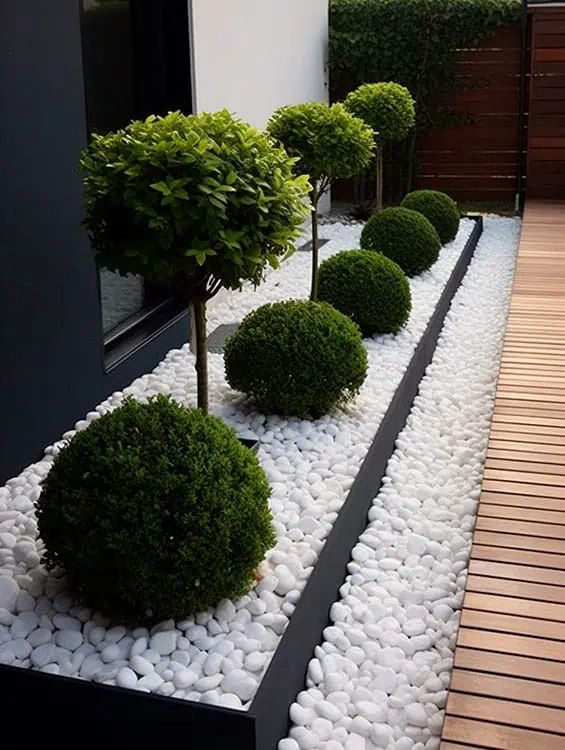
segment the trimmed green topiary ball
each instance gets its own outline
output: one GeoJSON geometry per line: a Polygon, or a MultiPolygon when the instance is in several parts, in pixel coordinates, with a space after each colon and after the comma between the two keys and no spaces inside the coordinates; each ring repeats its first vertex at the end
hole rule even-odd
{"type": "Polygon", "coordinates": [[[328,303],[349,317],[358,325],[365,336],[371,336],[378,333],[397,333],[408,320],[411,309],[411,290],[407,279],[401,268],[394,262],[380,253],[366,250],[351,250],[342,252],[324,261],[319,268],[319,299],[328,303]]]}
{"type": "Polygon", "coordinates": [[[436,230],[443,245],[454,239],[458,233],[460,221],[460,211],[456,202],[445,193],[433,190],[419,190],[407,194],[400,205],[406,208],[419,212],[429,220],[436,230]]]}
{"type": "Polygon", "coordinates": [[[73,438],[57,457],[45,481],[37,506],[39,531],[47,549],[43,558],[48,568],[63,566],[76,599],[114,618],[130,622],[184,617],[201,611],[223,599],[239,597],[251,587],[256,569],[275,540],[268,500],[271,490],[256,456],[239,442],[233,430],[219,419],[185,407],[160,394],[145,404],[127,398],[121,407],[97,419],[73,438]]]}
{"type": "Polygon", "coordinates": [[[379,251],[399,265],[408,276],[415,276],[430,268],[438,259],[441,243],[438,234],[430,222],[421,214],[403,207],[391,207],[375,213],[364,226],[361,236],[361,245],[363,249],[379,251]]]}
{"type": "Polygon", "coordinates": [[[318,418],[351,399],[357,394],[366,377],[368,360],[359,329],[351,320],[326,303],[292,300],[262,306],[246,316],[234,336],[229,339],[224,350],[226,377],[232,388],[252,396],[260,409],[266,413],[318,418]]]}
{"type": "Polygon", "coordinates": [[[372,128],[377,139],[384,142],[397,142],[406,137],[415,123],[415,107],[413,98],[407,88],[395,82],[365,83],[348,94],[344,102],[346,109],[359,118],[372,128]]]}

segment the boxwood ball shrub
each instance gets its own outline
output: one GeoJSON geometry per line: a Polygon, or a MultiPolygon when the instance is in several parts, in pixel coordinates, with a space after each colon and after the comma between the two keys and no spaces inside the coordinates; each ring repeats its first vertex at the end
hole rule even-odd
{"type": "Polygon", "coordinates": [[[411,290],[405,274],[397,264],[382,254],[366,250],[349,250],[330,257],[321,264],[319,271],[319,299],[328,303],[352,319],[359,327],[365,337],[380,333],[397,333],[408,320],[411,309],[411,290]]]}
{"type": "Polygon", "coordinates": [[[91,423],[85,430],[78,433],[56,458],[45,481],[37,509],[40,535],[47,548],[43,559],[48,568],[63,566],[76,600],[111,617],[130,622],[184,617],[218,603],[221,599],[238,597],[250,588],[258,565],[275,540],[268,500],[271,491],[257,457],[239,442],[233,430],[219,419],[182,406],[161,395],[144,404],[127,398],[122,406],[91,423]]]}
{"type": "Polygon", "coordinates": [[[379,251],[398,264],[408,276],[415,276],[430,268],[437,259],[441,248],[441,244],[438,234],[428,219],[418,212],[402,207],[391,207],[375,213],[364,226],[361,236],[361,245],[363,249],[379,251]]]}
{"type": "Polygon", "coordinates": [[[436,230],[443,245],[454,239],[458,233],[460,221],[460,211],[456,202],[445,193],[433,190],[418,190],[406,195],[401,204],[404,207],[419,212],[429,220],[436,230]]]}
{"type": "Polygon", "coordinates": [[[224,350],[226,378],[231,387],[254,398],[259,409],[266,413],[318,418],[351,399],[357,394],[366,377],[367,357],[359,328],[347,317],[327,303],[291,300],[262,306],[246,316],[234,336],[229,339],[224,350]]]}

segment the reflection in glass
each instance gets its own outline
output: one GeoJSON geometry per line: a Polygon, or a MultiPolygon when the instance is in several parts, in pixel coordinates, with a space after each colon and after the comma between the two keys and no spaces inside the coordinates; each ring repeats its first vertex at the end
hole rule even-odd
{"type": "MultiPolygon", "coordinates": [[[[82,0],[82,37],[87,123],[89,133],[104,133],[124,127],[129,121],[174,110],[191,112],[190,61],[187,0],[82,0]]],[[[100,281],[104,335],[147,306],[168,297],[167,293],[145,284],[142,278],[131,276],[123,277],[101,268],[100,281]]]]}
{"type": "Polygon", "coordinates": [[[144,282],[142,277],[130,275],[124,277],[101,267],[100,272],[100,281],[103,327],[104,334],[108,334],[121,323],[128,319],[143,309],[145,302],[144,282]]]}

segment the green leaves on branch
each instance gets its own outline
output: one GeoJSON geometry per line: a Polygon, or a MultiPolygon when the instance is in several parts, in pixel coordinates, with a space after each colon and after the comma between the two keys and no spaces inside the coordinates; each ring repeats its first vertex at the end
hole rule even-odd
{"type": "Polygon", "coordinates": [[[95,135],[83,154],[81,164],[84,174],[87,228],[100,264],[122,274],[135,273],[155,282],[180,285],[184,289],[239,288],[245,280],[259,284],[267,265],[273,265],[291,249],[300,227],[307,215],[303,200],[310,190],[308,178],[295,175],[295,161],[267,135],[242,122],[226,111],[187,117],[178,112],[133,122],[124,129],[107,135],[95,135]]]}
{"type": "Polygon", "coordinates": [[[377,142],[396,142],[405,138],[413,127],[415,123],[415,110],[414,101],[407,88],[396,83],[391,82],[371,83],[364,84],[348,94],[345,100],[345,107],[353,114],[364,121],[374,132],[377,142]]]}
{"type": "Polygon", "coordinates": [[[318,235],[317,207],[321,196],[325,193],[335,179],[352,177],[363,171],[371,162],[374,145],[373,132],[364,122],[350,113],[340,103],[330,106],[320,101],[282,107],[275,112],[268,125],[268,130],[275,139],[282,144],[288,153],[296,159],[296,172],[308,174],[313,184],[310,196],[312,205],[312,262],[311,299],[316,301],[317,295],[318,235]]]}
{"type": "Polygon", "coordinates": [[[453,85],[453,73],[458,49],[477,44],[492,35],[498,28],[519,18],[521,11],[521,0],[330,0],[330,62],[334,95],[339,98],[362,83],[385,81],[394,81],[407,87],[416,101],[418,127],[431,127],[442,117],[441,107],[453,85]]]}
{"type": "Polygon", "coordinates": [[[371,162],[373,147],[372,131],[361,121],[348,112],[342,104],[330,106],[319,101],[309,103],[286,106],[276,111],[268,125],[268,130],[273,137],[283,145],[289,155],[296,158],[296,172],[309,175],[311,180],[327,188],[334,179],[351,177],[362,171],[371,162]]]}

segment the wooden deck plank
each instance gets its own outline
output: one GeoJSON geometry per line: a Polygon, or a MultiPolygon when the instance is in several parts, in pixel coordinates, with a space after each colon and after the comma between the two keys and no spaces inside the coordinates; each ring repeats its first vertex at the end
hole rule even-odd
{"type": "Polygon", "coordinates": [[[518,580],[510,580],[470,574],[467,579],[467,591],[526,599],[531,599],[540,602],[552,602],[563,605],[562,614],[565,620],[565,591],[564,587],[518,580]]]}
{"type": "Polygon", "coordinates": [[[511,297],[475,529],[440,750],[565,750],[565,203],[527,200],[513,288],[511,297]]]}
{"type": "Polygon", "coordinates": [[[486,612],[479,610],[463,609],[460,620],[460,627],[465,627],[487,631],[498,632],[531,636],[537,638],[545,638],[560,641],[565,641],[565,623],[558,622],[492,612],[486,612]]]}
{"type": "Polygon", "coordinates": [[[484,474],[485,479],[490,479],[504,481],[529,483],[531,484],[552,485],[560,489],[564,493],[557,496],[565,497],[565,482],[562,475],[558,473],[537,473],[533,471],[523,471],[518,468],[511,467],[505,468],[495,468],[488,462],[484,474]]]}
{"type": "Polygon", "coordinates": [[[550,498],[565,499],[565,488],[546,484],[542,484],[513,481],[498,479],[487,478],[483,479],[483,489],[487,491],[500,492],[522,495],[536,495],[538,493],[544,497],[550,498]]]}
{"type": "Polygon", "coordinates": [[[526,521],[506,520],[494,519],[487,516],[483,516],[479,515],[477,519],[475,529],[485,531],[497,532],[501,531],[505,533],[548,538],[554,540],[563,540],[565,543],[565,528],[554,524],[538,523],[526,521]]]}
{"type": "Polygon", "coordinates": [[[475,530],[474,541],[478,544],[499,547],[508,547],[523,550],[527,550],[548,553],[555,553],[560,556],[565,555],[565,541],[544,538],[510,533],[475,530]]]}
{"type": "Polygon", "coordinates": [[[465,744],[482,748],[501,750],[549,750],[563,750],[563,738],[558,735],[512,727],[499,724],[467,719],[448,715],[445,720],[443,737],[448,740],[454,740],[465,744]]]}
{"type": "Polygon", "coordinates": [[[497,578],[506,578],[514,580],[526,581],[565,587],[565,573],[562,571],[530,566],[471,559],[469,566],[469,574],[487,576],[497,578]]]}
{"type": "Polygon", "coordinates": [[[536,463],[536,471],[540,472],[545,471],[544,465],[554,466],[562,467],[565,471],[565,450],[561,453],[547,453],[547,446],[544,450],[533,450],[529,447],[526,451],[523,446],[519,447],[515,444],[509,443],[513,447],[505,448],[504,445],[498,448],[498,443],[503,441],[491,441],[487,450],[487,458],[491,459],[488,464],[492,465],[492,461],[505,461],[520,462],[520,469],[524,463],[536,463]]]}
{"type": "MultiPolygon", "coordinates": [[[[540,698],[540,682],[491,674],[485,674],[459,669],[455,669],[452,676],[451,690],[474,695],[483,695],[510,700],[515,700],[521,703],[530,703],[539,704],[540,698]]],[[[565,686],[543,683],[543,704],[560,708],[565,704],[565,686]]],[[[527,710],[527,706],[522,706],[523,710],[527,710]]]]}
{"type": "Polygon", "coordinates": [[[534,508],[514,507],[506,505],[490,504],[483,501],[479,507],[479,515],[495,518],[530,521],[562,525],[565,524],[565,512],[557,510],[542,510],[538,508],[534,508]]]}
{"type": "Polygon", "coordinates": [[[511,493],[484,491],[481,494],[481,503],[505,505],[516,507],[533,508],[537,508],[545,510],[556,510],[565,511],[565,499],[539,497],[535,495],[519,495],[511,493]]]}
{"type": "Polygon", "coordinates": [[[523,447],[527,450],[534,450],[542,452],[547,452],[549,444],[552,451],[556,456],[565,453],[565,434],[561,436],[557,435],[550,435],[533,433],[527,430],[521,429],[514,431],[502,429],[499,426],[492,429],[490,435],[490,444],[497,443],[511,444],[517,447],[523,447]]]}
{"type": "Polygon", "coordinates": [[[496,593],[487,591],[472,591],[467,587],[464,602],[464,607],[484,611],[489,611],[540,619],[554,620],[558,622],[565,620],[565,605],[544,600],[539,600],[512,596],[508,594],[500,595],[496,593]]]}
{"type": "Polygon", "coordinates": [[[486,560],[519,564],[536,566],[558,570],[562,572],[565,568],[565,555],[544,552],[537,550],[532,551],[515,547],[491,546],[479,543],[476,537],[471,552],[471,559],[486,560]]]}
{"type": "Polygon", "coordinates": [[[462,694],[454,692],[450,694],[446,709],[446,714],[450,715],[511,725],[511,726],[544,731],[551,727],[552,732],[559,734],[565,733],[565,712],[558,709],[543,706],[531,705],[525,710],[524,706],[518,703],[502,699],[462,694]]]}
{"type": "Polygon", "coordinates": [[[458,642],[460,646],[482,650],[545,659],[560,662],[565,661],[565,645],[564,641],[550,640],[535,636],[526,636],[461,627],[458,642]]]}
{"type": "Polygon", "coordinates": [[[454,664],[456,668],[468,669],[482,673],[491,673],[541,681],[565,685],[565,678],[563,665],[558,662],[534,658],[492,652],[486,653],[482,650],[458,647],[455,654],[454,664]]]}

